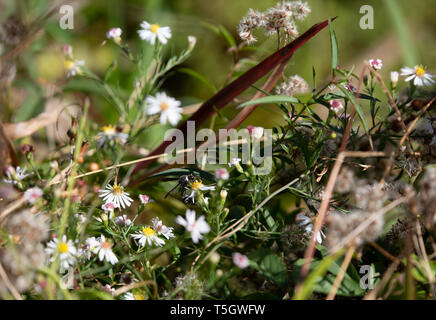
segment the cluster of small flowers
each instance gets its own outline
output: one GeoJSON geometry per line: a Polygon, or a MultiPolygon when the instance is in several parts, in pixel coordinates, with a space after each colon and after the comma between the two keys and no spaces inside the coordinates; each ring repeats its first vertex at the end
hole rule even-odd
{"type": "Polygon", "coordinates": [[[277,4],[263,13],[250,9],[246,16],[243,17],[238,26],[237,30],[240,37],[249,44],[258,40],[253,35],[253,31],[256,29],[261,28],[265,29],[266,33],[270,35],[281,30],[289,37],[294,38],[298,36],[297,26],[296,28],[295,20],[303,20],[311,11],[310,7],[308,6],[306,2],[298,1],[285,1],[277,4]]]}
{"type": "MultiPolygon", "coordinates": [[[[393,88],[395,88],[399,79],[399,75],[406,77],[404,81],[408,82],[413,80],[413,84],[416,86],[422,86],[424,85],[429,86],[436,81],[433,80],[434,75],[427,73],[423,65],[417,65],[412,68],[406,66],[401,69],[401,73],[394,71],[390,72],[391,80],[391,84],[393,88]]],[[[375,70],[379,70],[383,68],[383,63],[381,59],[369,59],[369,65],[375,70]]]]}
{"type": "Polygon", "coordinates": [[[284,81],[279,85],[276,88],[276,94],[281,95],[289,96],[293,96],[296,94],[301,94],[305,93],[309,90],[309,86],[305,80],[300,76],[299,75],[296,75],[289,77],[288,81],[284,81]]]}

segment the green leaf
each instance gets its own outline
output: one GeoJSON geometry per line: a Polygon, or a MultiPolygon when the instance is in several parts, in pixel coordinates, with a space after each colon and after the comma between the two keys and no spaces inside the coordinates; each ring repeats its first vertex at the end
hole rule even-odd
{"type": "Polygon", "coordinates": [[[233,37],[224,26],[220,25],[219,28],[221,34],[227,42],[231,48],[236,46],[236,42],[234,38],[233,37]]]}
{"type": "MultiPolygon", "coordinates": [[[[315,261],[312,263],[313,271],[307,276],[302,285],[302,289],[293,296],[293,300],[302,300],[307,299],[314,290],[317,283],[324,275],[328,270],[331,264],[333,263],[344,253],[345,249],[343,248],[333,255],[325,257],[323,260],[317,262],[315,261]],[[314,264],[317,264],[315,269],[314,264]]],[[[302,258],[295,264],[299,263],[301,265],[305,262],[302,258]]]]}
{"type": "Polygon", "coordinates": [[[338,48],[336,36],[330,19],[329,20],[329,24],[331,43],[331,62],[333,73],[334,73],[338,65],[338,48]]]}
{"type": "Polygon", "coordinates": [[[281,288],[285,288],[287,283],[287,270],[280,257],[279,257],[272,251],[268,249],[262,248],[254,252],[249,255],[250,262],[250,266],[251,266],[260,272],[260,273],[269,278],[281,288]]]}
{"type": "Polygon", "coordinates": [[[106,70],[105,72],[104,79],[105,83],[108,80],[115,69],[117,64],[115,59],[106,70]]]}
{"type": "Polygon", "coordinates": [[[208,87],[213,93],[216,93],[217,90],[215,86],[201,74],[191,69],[187,68],[181,68],[176,71],[183,73],[184,73],[198,80],[208,87]]]}
{"type": "MultiPolygon", "coordinates": [[[[361,104],[356,103],[355,96],[346,89],[341,86],[337,86],[347,97],[352,103],[356,108],[356,110],[361,120],[366,133],[369,135],[369,128],[363,111],[360,105],[361,104]]],[[[371,143],[372,145],[372,140],[371,143]]]]}
{"type": "Polygon", "coordinates": [[[261,98],[248,101],[238,106],[238,108],[242,108],[250,105],[263,104],[282,103],[286,102],[291,103],[300,103],[300,100],[296,98],[287,96],[277,95],[270,95],[272,96],[263,97],[261,98]]]}

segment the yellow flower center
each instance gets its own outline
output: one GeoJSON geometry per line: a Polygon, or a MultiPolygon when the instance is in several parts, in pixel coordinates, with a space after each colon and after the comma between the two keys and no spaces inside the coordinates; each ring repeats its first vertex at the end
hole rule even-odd
{"type": "Polygon", "coordinates": [[[114,184],[113,189],[113,194],[118,195],[119,195],[123,194],[124,190],[124,188],[123,187],[116,184],[114,184]]]}
{"type": "Polygon", "coordinates": [[[156,232],[153,228],[149,227],[143,227],[142,230],[142,232],[145,237],[149,237],[153,236],[156,232]]]}
{"type": "Polygon", "coordinates": [[[422,77],[425,75],[425,71],[423,67],[424,66],[419,66],[416,70],[415,72],[417,76],[421,78],[422,77]]]}
{"type": "Polygon", "coordinates": [[[111,243],[107,242],[109,241],[105,241],[101,243],[101,248],[106,249],[110,249],[112,247],[111,243]]]}
{"type": "Polygon", "coordinates": [[[167,103],[164,102],[160,104],[161,110],[163,111],[167,109],[169,108],[167,107],[169,107],[167,103]]]}
{"type": "Polygon", "coordinates": [[[64,63],[65,68],[69,70],[73,68],[74,68],[74,62],[70,60],[66,60],[64,63]]]}
{"type": "Polygon", "coordinates": [[[192,190],[198,191],[203,185],[204,184],[200,181],[198,180],[194,180],[196,181],[192,182],[190,186],[192,190]]]}
{"type": "Polygon", "coordinates": [[[115,134],[116,130],[114,126],[113,126],[107,125],[109,126],[104,126],[102,129],[105,134],[107,135],[111,135],[115,134]]]}
{"type": "Polygon", "coordinates": [[[135,301],[136,300],[145,300],[145,297],[141,294],[134,294],[135,301]]]}
{"type": "Polygon", "coordinates": [[[151,24],[150,27],[150,31],[155,34],[157,34],[158,31],[160,27],[158,24],[151,24]]]}
{"type": "Polygon", "coordinates": [[[59,244],[59,252],[62,253],[67,253],[68,251],[68,247],[67,243],[63,243],[63,242],[59,244]]]}

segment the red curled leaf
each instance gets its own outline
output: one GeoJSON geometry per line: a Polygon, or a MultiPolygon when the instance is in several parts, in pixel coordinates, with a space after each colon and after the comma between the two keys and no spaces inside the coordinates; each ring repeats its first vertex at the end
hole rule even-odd
{"type": "MultiPolygon", "coordinates": [[[[314,25],[302,35],[281,49],[277,51],[246,72],[241,76],[225,87],[208,100],[186,121],[177,128],[186,134],[187,126],[187,121],[195,121],[195,125],[199,126],[212,116],[215,112],[214,106],[218,111],[247,89],[254,83],[264,76],[270,71],[282,63],[290,59],[294,52],[328,25],[328,20],[314,25]]],[[[172,143],[171,141],[163,141],[149,156],[157,155],[163,153],[168,145],[172,143]]],[[[155,161],[154,159],[138,163],[131,174],[135,174],[155,161]]],[[[132,182],[134,184],[142,180],[139,178],[132,182]]],[[[336,20],[336,17],[330,20],[336,20]]]]}

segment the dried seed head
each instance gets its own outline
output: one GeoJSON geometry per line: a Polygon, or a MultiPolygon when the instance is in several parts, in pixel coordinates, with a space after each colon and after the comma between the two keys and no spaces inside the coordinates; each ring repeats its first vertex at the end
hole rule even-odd
{"type": "Polygon", "coordinates": [[[28,210],[24,210],[14,215],[8,220],[7,228],[11,235],[20,237],[20,244],[25,245],[33,245],[48,238],[48,232],[49,228],[47,224],[46,220],[43,215],[39,214],[33,214],[28,210]]]}
{"type": "Polygon", "coordinates": [[[24,26],[22,22],[19,18],[15,16],[10,16],[7,20],[0,28],[0,41],[6,44],[6,45],[15,46],[21,41],[26,31],[24,26]]]}
{"type": "Polygon", "coordinates": [[[254,10],[250,9],[246,16],[243,17],[239,24],[237,29],[238,33],[242,40],[243,40],[250,44],[258,40],[253,36],[254,29],[264,26],[265,22],[265,18],[264,14],[254,10]]]}
{"type": "Polygon", "coordinates": [[[335,191],[339,193],[346,193],[351,192],[354,188],[356,182],[354,173],[350,168],[346,167],[344,167],[340,172],[337,178],[335,186],[335,191]]]}
{"type": "Polygon", "coordinates": [[[436,168],[430,167],[425,170],[425,172],[423,176],[419,182],[419,192],[417,196],[417,203],[424,218],[425,223],[428,228],[436,222],[436,168]]]}
{"type": "Polygon", "coordinates": [[[293,1],[295,2],[291,2],[292,9],[293,13],[293,17],[298,20],[302,20],[306,18],[307,16],[311,11],[310,7],[309,7],[307,2],[297,1],[293,1]]]}
{"type": "Polygon", "coordinates": [[[342,243],[343,239],[349,235],[354,230],[365,221],[369,218],[375,218],[375,220],[356,237],[353,242],[357,246],[361,245],[366,242],[376,239],[382,233],[384,222],[383,215],[358,210],[348,214],[334,213],[330,214],[328,221],[327,246],[331,249],[342,243]],[[375,214],[378,216],[371,216],[375,214]]]}
{"type": "Polygon", "coordinates": [[[370,183],[365,180],[359,180],[356,184],[354,195],[356,207],[362,210],[369,212],[373,212],[378,210],[382,208],[383,204],[387,199],[387,195],[385,190],[378,190],[378,183],[370,183]]]}
{"type": "Polygon", "coordinates": [[[5,88],[10,86],[14,80],[16,75],[16,68],[15,64],[8,62],[3,62],[1,63],[0,64],[0,87],[1,87],[5,88]]]}
{"type": "Polygon", "coordinates": [[[292,96],[296,94],[302,94],[308,91],[309,90],[309,86],[305,80],[300,76],[299,75],[295,75],[290,77],[289,77],[288,81],[285,81],[281,83],[277,88],[276,86],[276,92],[279,96],[280,95],[292,96]]]}
{"type": "Polygon", "coordinates": [[[290,16],[291,18],[290,12],[287,11],[280,7],[273,7],[275,8],[270,8],[265,14],[266,23],[265,24],[266,31],[269,35],[274,33],[279,29],[287,27],[290,22],[290,16]]]}

